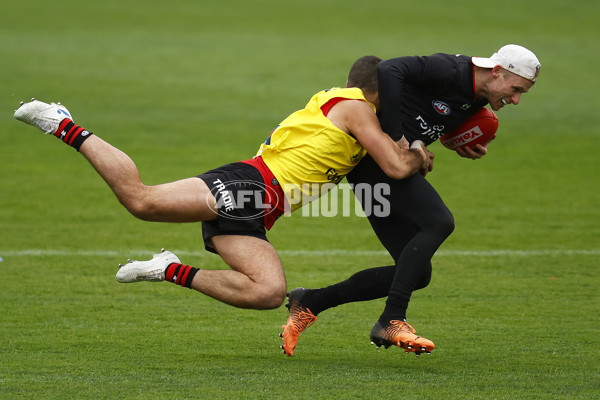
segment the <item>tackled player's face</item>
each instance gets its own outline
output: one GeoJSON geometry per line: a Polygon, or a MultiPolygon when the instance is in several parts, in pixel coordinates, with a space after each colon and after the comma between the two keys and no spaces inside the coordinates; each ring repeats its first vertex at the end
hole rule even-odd
{"type": "Polygon", "coordinates": [[[489,86],[488,92],[489,96],[488,100],[492,109],[496,111],[508,104],[512,104],[517,105],[520,101],[521,95],[529,91],[533,84],[531,81],[513,73],[503,70],[501,70],[489,86]]]}

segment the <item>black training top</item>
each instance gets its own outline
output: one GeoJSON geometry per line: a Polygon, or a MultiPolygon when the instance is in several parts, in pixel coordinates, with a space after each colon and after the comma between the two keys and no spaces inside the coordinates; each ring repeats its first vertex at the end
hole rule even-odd
{"type": "Polygon", "coordinates": [[[382,129],[395,140],[399,140],[403,135],[411,142],[418,139],[428,145],[458,126],[469,116],[488,103],[487,99],[480,97],[475,99],[473,65],[469,56],[438,53],[430,56],[410,56],[394,58],[380,62],[378,68],[380,110],[378,114],[382,129]]]}

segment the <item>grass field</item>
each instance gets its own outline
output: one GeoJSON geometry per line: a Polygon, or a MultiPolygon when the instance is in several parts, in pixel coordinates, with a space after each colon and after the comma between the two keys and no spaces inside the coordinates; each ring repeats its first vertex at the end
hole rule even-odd
{"type": "MultiPolygon", "coordinates": [[[[600,144],[600,79],[597,73],[600,2],[588,0],[566,3],[562,1],[447,2],[281,1],[126,1],[82,2],[33,0],[0,4],[0,232],[0,399],[600,399],[600,210],[599,164],[600,144]],[[129,258],[146,258],[163,246],[177,252],[186,264],[211,268],[224,267],[217,257],[203,252],[199,224],[151,224],[131,218],[79,154],[11,117],[21,99],[62,100],[81,124],[131,155],[149,184],[192,176],[225,163],[251,157],[272,128],[319,89],[344,84],[350,64],[367,53],[384,57],[442,52],[487,56],[506,43],[520,43],[535,51],[543,64],[540,79],[519,105],[501,110],[499,135],[483,161],[463,160],[435,143],[436,166],[429,178],[455,215],[456,230],[434,258],[434,277],[428,289],[414,293],[408,320],[438,347],[430,356],[415,358],[395,349],[375,351],[367,337],[384,301],[347,305],[325,312],[303,336],[292,359],[281,354],[279,333],[288,313],[285,308],[261,312],[234,309],[199,294],[167,284],[120,285],[114,280],[117,264],[129,258]]],[[[390,263],[363,217],[316,218],[295,216],[281,220],[269,235],[285,264],[288,286],[321,287],[345,278],[356,270],[390,263]]]]}

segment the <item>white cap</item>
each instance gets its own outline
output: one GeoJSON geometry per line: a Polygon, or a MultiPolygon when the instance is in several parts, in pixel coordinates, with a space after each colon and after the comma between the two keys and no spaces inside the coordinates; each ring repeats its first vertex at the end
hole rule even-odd
{"type": "Polygon", "coordinates": [[[541,65],[534,53],[524,47],[512,43],[501,48],[489,58],[477,57],[472,57],[472,61],[474,65],[485,68],[493,68],[498,65],[511,72],[529,80],[535,82],[539,74],[541,65]]]}

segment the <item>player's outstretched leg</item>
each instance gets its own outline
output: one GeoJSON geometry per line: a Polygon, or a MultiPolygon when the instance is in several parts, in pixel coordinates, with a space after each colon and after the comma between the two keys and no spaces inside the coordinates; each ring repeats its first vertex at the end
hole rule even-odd
{"type": "Polygon", "coordinates": [[[422,353],[429,354],[435,347],[434,343],[430,340],[420,336],[416,335],[415,329],[405,321],[393,320],[386,324],[378,322],[373,326],[370,336],[372,344],[375,344],[378,348],[383,345],[386,349],[393,345],[403,348],[406,353],[413,352],[418,356],[422,353]]]}
{"type": "Polygon", "coordinates": [[[289,301],[286,305],[289,310],[289,316],[287,322],[281,327],[284,329],[280,336],[283,340],[283,344],[281,347],[288,356],[292,356],[296,347],[299,335],[316,321],[317,317],[306,307],[302,305],[302,299],[308,289],[302,288],[296,288],[287,293],[287,296],[289,301]]]}

